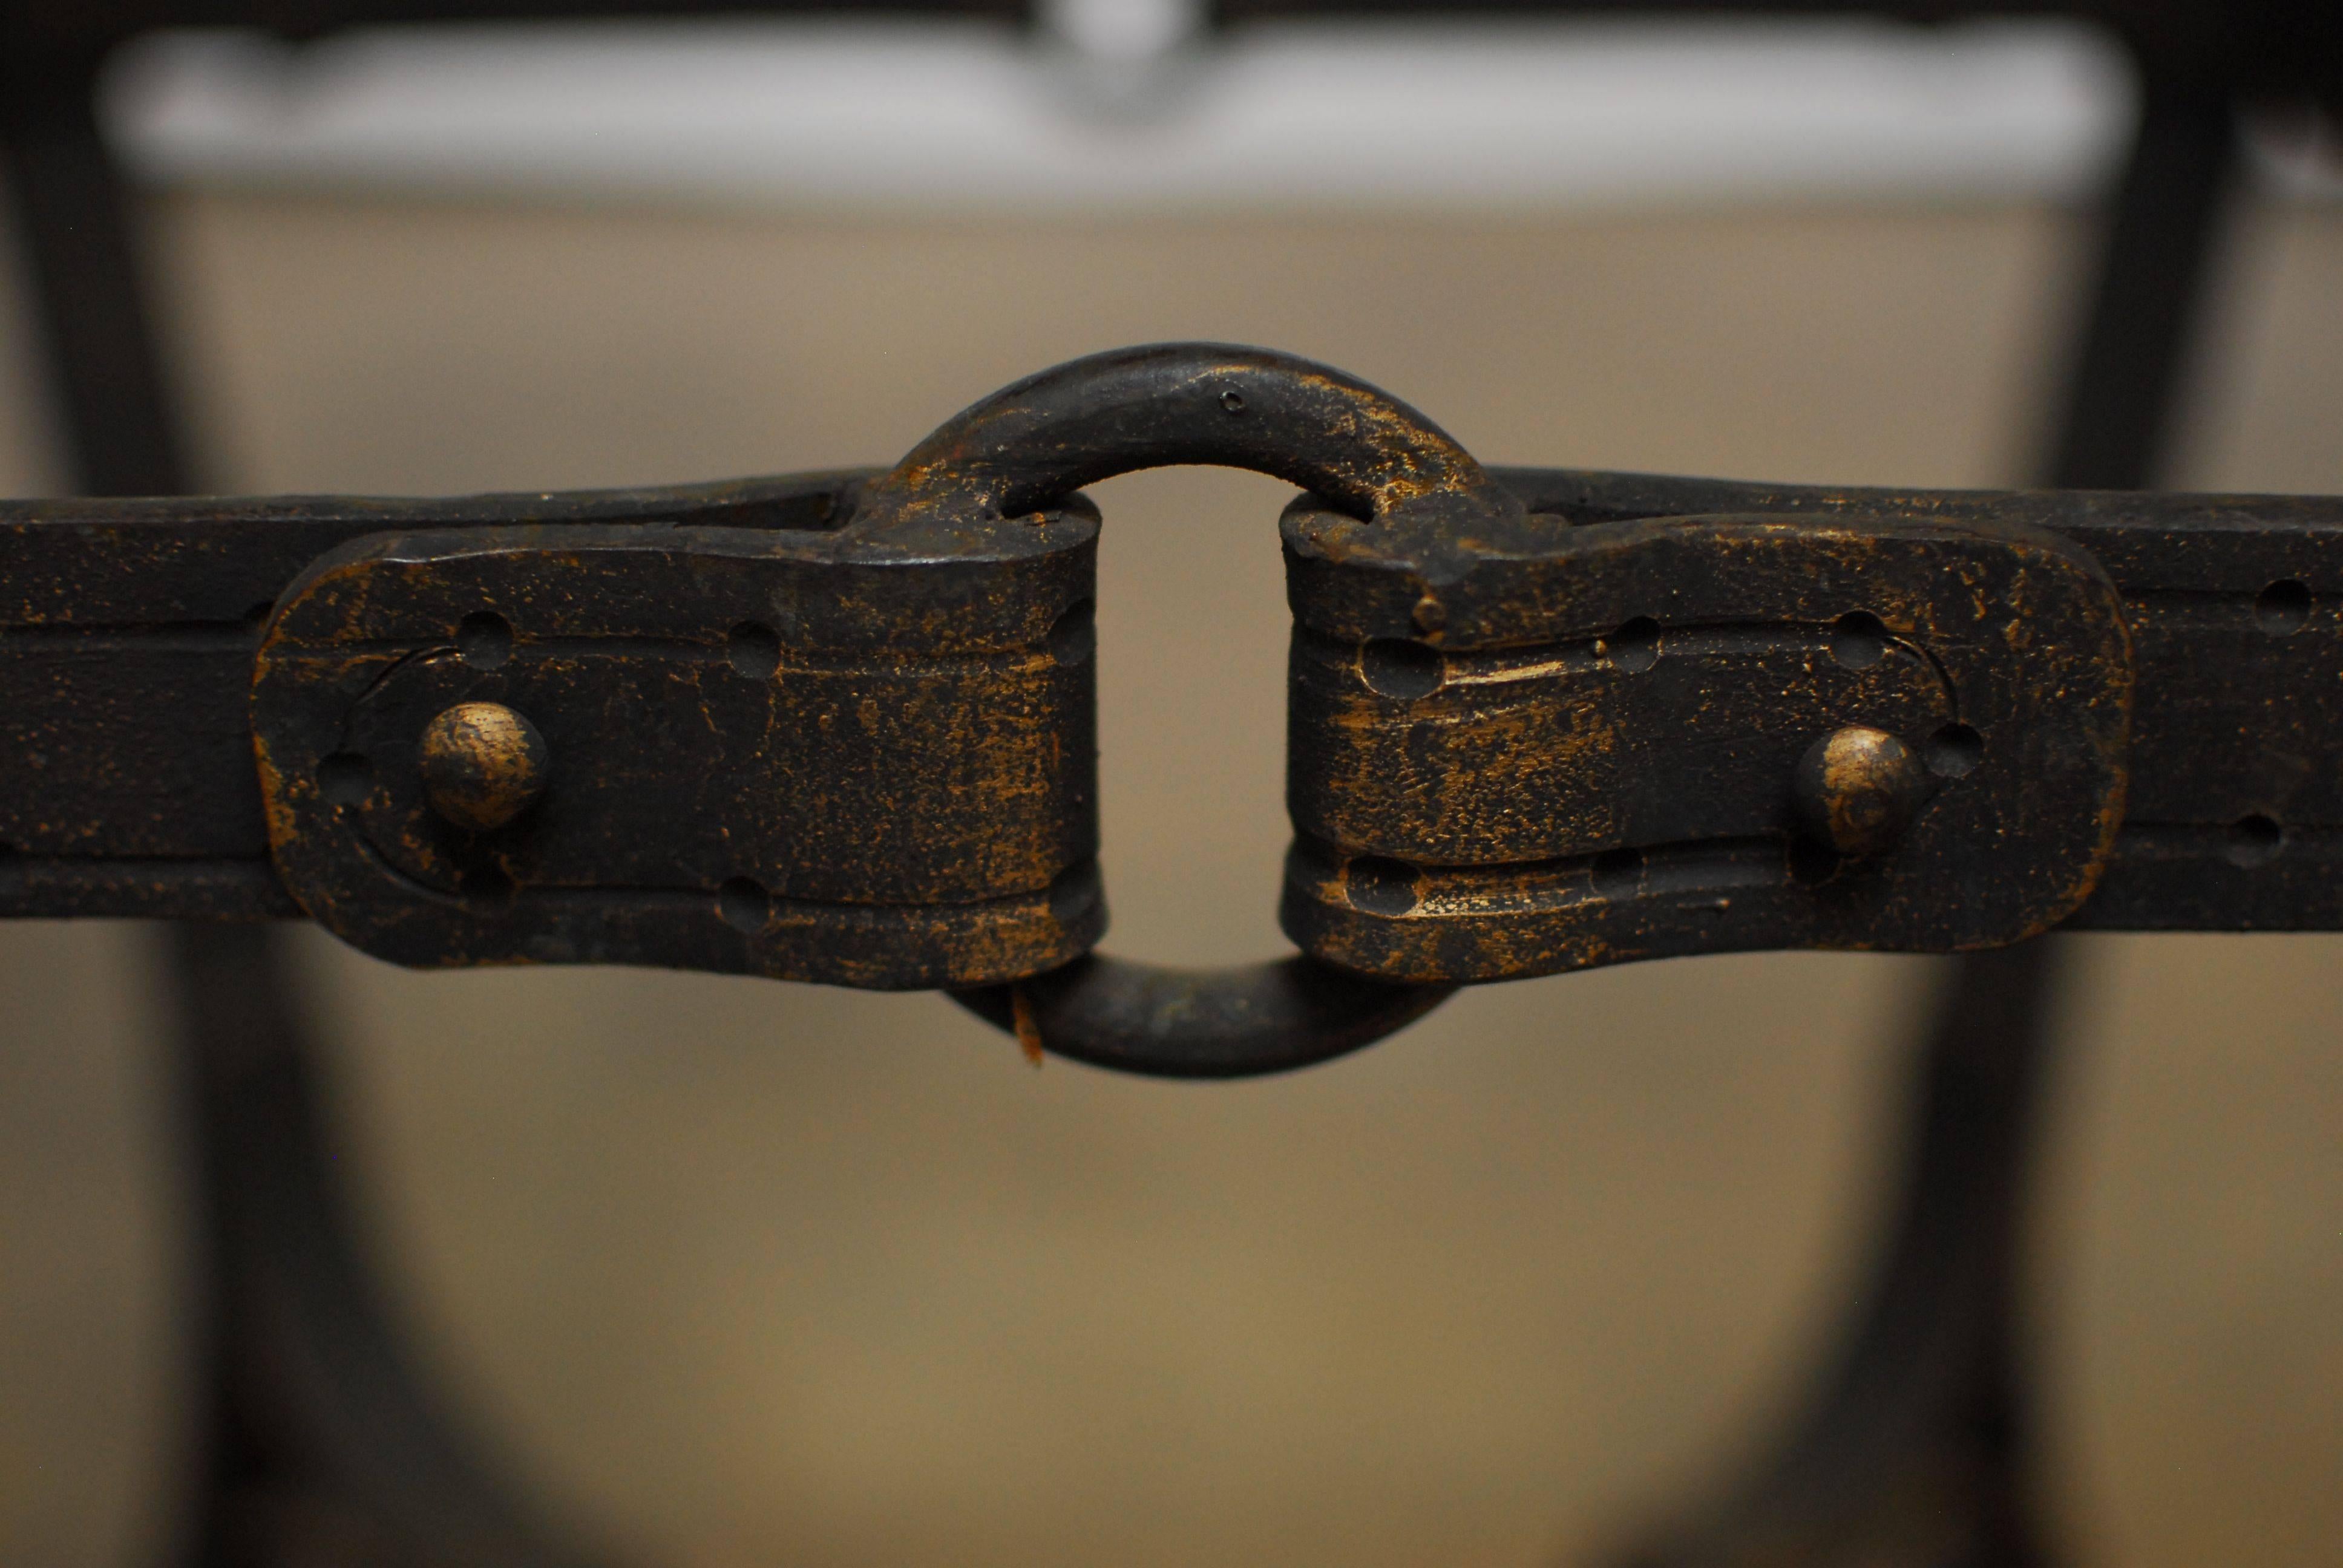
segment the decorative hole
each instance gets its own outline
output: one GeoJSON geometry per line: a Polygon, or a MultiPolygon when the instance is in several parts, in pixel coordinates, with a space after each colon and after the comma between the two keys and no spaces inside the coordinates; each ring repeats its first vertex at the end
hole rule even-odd
{"type": "Polygon", "coordinates": [[[1660,627],[1652,617],[1636,617],[1625,622],[1604,640],[1605,655],[1618,670],[1627,673],[1639,673],[1652,668],[1658,659],[1660,627]]]}
{"type": "Polygon", "coordinates": [[[770,911],[770,899],[765,889],[752,879],[737,877],[726,880],[718,890],[718,904],[720,916],[727,923],[746,933],[759,933],[767,924],[770,911]]]}
{"type": "Polygon", "coordinates": [[[1412,700],[1428,696],[1441,688],[1446,675],[1443,655],[1424,644],[1403,638],[1374,638],[1363,644],[1359,656],[1359,668],[1365,684],[1379,695],[1397,700],[1412,700]]]}
{"type": "Polygon", "coordinates": [[[2255,601],[2254,615],[2257,627],[2271,637],[2285,637],[2298,631],[2307,624],[2311,608],[2311,596],[2307,585],[2298,579],[2288,578],[2274,581],[2262,590],[2255,601]]]}
{"type": "Polygon", "coordinates": [[[1604,899],[1614,901],[1631,900],[1641,892],[1645,861],[1641,851],[1631,847],[1606,851],[1597,856],[1592,869],[1592,881],[1594,892],[1604,899]]]}
{"type": "Polygon", "coordinates": [[[503,617],[492,611],[479,611],[466,617],[459,625],[457,640],[458,653],[466,663],[483,670],[498,668],[510,658],[514,640],[512,628],[503,617]]]}
{"type": "Polygon", "coordinates": [[[2266,864],[2278,857],[2284,848],[2284,830],[2278,822],[2268,815],[2256,813],[2239,819],[2229,830],[2226,857],[2233,865],[2247,869],[2266,864]]]}
{"type": "Polygon", "coordinates": [[[1363,913],[1389,918],[1402,917],[1412,911],[1420,900],[1414,868],[1400,860],[1369,855],[1350,860],[1345,870],[1347,898],[1352,905],[1363,913]]]}
{"type": "Polygon", "coordinates": [[[1047,634],[1047,645],[1052,659],[1061,666],[1076,665],[1093,657],[1096,644],[1094,600],[1084,599],[1069,608],[1055,619],[1047,634]]]}
{"type": "Polygon", "coordinates": [[[317,769],[320,792],[328,802],[337,806],[355,806],[362,803],[372,789],[371,767],[368,758],[356,753],[337,752],[322,759],[317,769]]]}
{"type": "Polygon", "coordinates": [[[1944,726],[1932,734],[1923,747],[1924,759],[1930,771],[1941,779],[1958,779],[1971,772],[1981,763],[1983,757],[1983,741],[1978,732],[1967,725],[1956,722],[1944,726]]]}
{"type": "Polygon", "coordinates": [[[1867,668],[1878,664],[1885,657],[1887,642],[1886,629],[1878,618],[1865,611],[1853,611],[1840,617],[1833,625],[1831,647],[1834,658],[1844,668],[1854,671],[1867,668]]]}
{"type": "Polygon", "coordinates": [[[772,628],[758,622],[744,622],[732,628],[727,638],[726,648],[727,659],[733,670],[746,678],[759,681],[769,680],[779,669],[781,652],[779,638],[772,628]]]}

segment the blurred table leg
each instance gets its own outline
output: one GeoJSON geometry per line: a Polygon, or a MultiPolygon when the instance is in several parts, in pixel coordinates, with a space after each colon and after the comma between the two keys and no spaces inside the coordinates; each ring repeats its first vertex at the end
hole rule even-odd
{"type": "MultiPolygon", "coordinates": [[[[318,1110],[317,1061],[296,1026],[281,939],[267,927],[182,926],[168,933],[179,1012],[179,1040],[204,1236],[194,1341],[210,1362],[186,1557],[199,1568],[407,1568],[411,1563],[533,1565],[575,1562],[482,1476],[404,1364],[352,1241],[318,1110]]],[[[188,487],[118,179],[96,131],[91,90],[96,63],[16,59],[0,65],[0,127],[18,229],[42,309],[49,371],[81,488],[100,495],[171,495],[188,487]]]]}
{"type": "MultiPolygon", "coordinates": [[[[1845,1564],[2024,1568],[2047,1560],[2046,1540],[2030,1500],[2035,1426],[2017,1335],[2016,1273],[2035,1127],[2046,1079],[2061,960],[2058,938],[1960,960],[1937,1003],[1922,1048],[1916,1122],[1891,1231],[1847,1337],[1810,1404],[1748,1485],[1712,1514],[1634,1561],[1656,1565],[1845,1564]]],[[[2095,290],[2070,368],[2066,415],[2047,478],[2056,487],[2137,489],[2155,482],[2236,156],[2234,116],[2227,101],[2150,81],[2123,182],[2103,238],[2095,290]]]]}

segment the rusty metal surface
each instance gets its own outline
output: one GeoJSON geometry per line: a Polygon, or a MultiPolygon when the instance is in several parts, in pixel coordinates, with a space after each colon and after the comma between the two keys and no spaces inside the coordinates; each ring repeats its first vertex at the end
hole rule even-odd
{"type": "MultiPolygon", "coordinates": [[[[206,1137],[224,1362],[219,1442],[197,1502],[201,1562],[575,1562],[491,1483],[410,1379],[337,1220],[323,1133],[260,930],[183,928],[178,934],[206,1137]]],[[[1968,958],[1930,1042],[1918,1141],[1899,1222],[1857,1329],[1815,1409],[1751,1488],[1636,1563],[2045,1561],[2027,1497],[2028,1416],[2008,1324],[2028,1112],[2043,1056],[2043,942],[1968,958]]],[[[0,858],[0,909],[251,917],[295,911],[265,862],[240,714],[256,622],[233,606],[270,600],[315,552],[379,528],[558,519],[568,498],[523,498],[521,507],[426,518],[437,503],[393,503],[371,524],[334,531],[331,503],[306,539],[216,528],[236,505],[199,508],[176,568],[146,577],[161,600],[109,623],[98,608],[140,573],[133,556],[82,558],[65,536],[11,540],[0,578],[51,588],[0,614],[0,678],[13,716],[0,800],[36,839],[60,823],[99,825],[59,852],[0,858]],[[42,577],[41,548],[64,543],[65,573],[42,577]],[[118,749],[146,729],[163,738],[134,760],[118,749]],[[226,602],[186,591],[204,578],[231,585],[226,602]]],[[[2327,546],[2332,503],[2282,518],[2252,504],[2243,548],[2212,528],[2102,539],[2133,633],[2141,702],[2134,733],[2134,812],[2113,869],[2074,923],[2194,926],[2336,925],[2322,787],[2332,775],[2327,546]]],[[[2147,108],[2087,334],[2055,481],[2102,487],[2147,484],[2230,146],[2227,95],[2310,90],[2343,106],[2343,15],[2330,5],[2108,0],[2104,5],[1922,3],[1863,7],[1913,17],[2040,10],[2110,17],[2150,67],[2147,108]]],[[[624,0],[604,8],[568,0],[116,0],[0,9],[12,176],[49,316],[51,362],[86,483],[111,495],[172,491],[178,471],[83,75],[105,43],[157,22],[238,19],[303,32],[397,15],[719,8],[624,0]]],[[[1381,988],[1304,960],[1209,980],[1093,958],[1027,983],[963,996],[989,1018],[1114,1066],[1202,1073],[1297,1064],[1358,1042],[1356,1020],[1389,1009],[1379,1033],[1439,1000],[1438,988],[1381,988]]],[[[1798,771],[1792,785],[1806,830],[1833,838],[1833,808],[1798,771]]],[[[1220,15],[1324,8],[1307,0],[1220,0],[1220,15]]],[[[1541,10],[1668,10],[1668,5],[1594,3],[1541,10]]],[[[99,536],[136,505],[80,519],[99,536]]],[[[1739,10],[1836,10],[1793,0],[1739,10]]],[[[1642,516],[1699,512],[1679,497],[1642,516]]]]}
{"type": "Polygon", "coordinates": [[[25,502],[0,513],[0,722],[15,765],[0,778],[0,910],[254,918],[303,912],[366,950],[408,964],[627,961],[883,987],[1028,988],[970,1002],[1068,1052],[1153,1072],[1222,1073],[1295,1066],[1388,1032],[1431,1004],[1411,990],[1676,954],[1795,946],[1966,951],[2070,925],[2243,929],[2343,925],[2343,503],[2308,498],[1848,490],[1556,470],[1486,470],[1416,410],[1334,370],[1256,348],[1173,344],[1096,356],[1031,377],[974,405],[885,473],[819,475],[669,490],[402,501],[25,502]],[[1173,976],[1102,959],[1070,969],[1105,929],[1097,854],[1091,606],[1099,519],[1079,487],[1139,467],[1202,461],[1256,468],[1306,487],[1282,524],[1293,612],[1288,796],[1297,831],[1282,911],[1302,967],[1173,976]],[[541,742],[508,798],[465,796],[425,739],[463,704],[495,704],[541,742]]]}
{"type": "Polygon", "coordinates": [[[2088,557],[2057,536],[2023,525],[2016,500],[1966,519],[1851,508],[1800,523],[1745,511],[1594,521],[1546,507],[1527,515],[1521,538],[1451,545],[1438,557],[1304,501],[1284,521],[1294,614],[1288,792],[1298,837],[1288,864],[1282,920],[1306,951],[1383,978],[1463,981],[1502,979],[1693,952],[1797,946],[1957,950],[2024,940],[2066,918],[2092,893],[2122,818],[2132,679],[2115,592],[2088,557]],[[1795,776],[1815,743],[1848,726],[1880,729],[1926,760],[1926,794],[1901,838],[1874,855],[1843,855],[1801,826],[1795,776]]]}
{"type": "Polygon", "coordinates": [[[1708,510],[1743,510],[1816,521],[1853,514],[2026,520],[2088,551],[2119,592],[2136,685],[2126,813],[2098,890],[2065,922],[2073,929],[2325,930],[2343,922],[2343,499],[2314,497],[2201,496],[2109,491],[1924,492],[1775,486],[1557,470],[1503,470],[1530,504],[1594,522],[1708,510]]]}
{"type": "Polygon", "coordinates": [[[589,523],[374,536],[332,550],[290,586],[264,633],[255,669],[253,722],[272,851],[280,876],[308,915],[365,951],[416,966],[512,962],[643,963],[882,988],[979,985],[1057,969],[1090,947],[1105,925],[1098,884],[1092,638],[1096,516],[1081,503],[1021,518],[972,518],[915,547],[863,524],[799,531],[589,523]],[[453,820],[430,800],[421,742],[440,716],[465,703],[495,703],[528,716],[555,759],[540,799],[489,826],[453,820]]]}
{"type": "Polygon", "coordinates": [[[846,476],[823,474],[668,489],[390,501],[342,498],[176,500],[52,499],[0,503],[0,915],[55,913],[156,918],[276,919],[300,912],[271,869],[251,739],[249,683],[261,626],[278,596],[312,560],[348,540],[389,530],[658,519],[685,526],[818,529],[831,514],[846,476]]]}

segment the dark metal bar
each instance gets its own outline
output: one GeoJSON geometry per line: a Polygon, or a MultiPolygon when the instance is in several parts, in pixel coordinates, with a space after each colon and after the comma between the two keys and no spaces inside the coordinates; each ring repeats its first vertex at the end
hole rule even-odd
{"type": "MultiPolygon", "coordinates": [[[[1897,1208],[1881,1256],[1858,1300],[1865,1304],[1814,1401],[1749,1484],[1713,1515],[1634,1562],[1647,1565],[1953,1563],[2026,1568],[2048,1561],[2047,1543],[2028,1497],[2036,1428],[2017,1339],[2016,1268],[2062,956],[2046,939],[1961,960],[1940,994],[1923,1045],[1915,1131],[1897,1208]]],[[[2069,375],[2066,417],[2047,477],[2057,487],[2138,487],[2152,482],[2165,452],[2235,161],[2235,122],[2227,98],[2151,79],[2129,159],[2102,238],[2094,291],[2069,375]]]]}
{"type": "Polygon", "coordinates": [[[2144,84],[2139,126],[2104,239],[2094,295],[2069,377],[2067,414],[2045,477],[2054,487],[2133,489],[2151,487],[2167,456],[2172,425],[2236,159],[2236,124],[2227,98],[2203,89],[2151,79],[2144,84]]]}
{"type": "MultiPolygon", "coordinates": [[[[403,1362],[352,1241],[319,1111],[315,1055],[294,1021],[286,955],[270,927],[178,924],[169,931],[170,970],[180,1002],[178,1056],[188,1101],[202,1247],[195,1307],[206,1403],[185,1558],[195,1568],[286,1568],[325,1562],[519,1568],[580,1562],[487,1480],[403,1362]]],[[[95,60],[29,62],[19,55],[0,76],[0,116],[11,197],[42,315],[43,342],[74,478],[85,492],[105,496],[176,494],[190,487],[165,374],[146,308],[127,201],[94,117],[95,60]]]]}
{"type": "Polygon", "coordinates": [[[201,1568],[342,1562],[517,1568],[578,1563],[489,1482],[406,1364],[354,1244],[329,1158],[314,1056],[295,1020],[282,951],[263,926],[186,924],[176,929],[171,966],[183,1002],[181,1052],[193,1082],[215,1294],[219,1321],[218,1435],[207,1466],[204,1528],[193,1559],[201,1568]]]}
{"type": "Polygon", "coordinates": [[[76,489],[96,496],[171,495],[190,487],[144,297],[122,189],[96,124],[93,89],[96,62],[33,61],[20,56],[0,70],[0,126],[21,243],[42,309],[41,345],[76,489]]]}
{"type": "Polygon", "coordinates": [[[1427,1013],[1453,993],[1451,986],[1396,984],[1371,980],[1302,956],[1260,964],[1208,970],[1176,970],[1093,954],[1064,968],[1017,985],[954,993],[962,1006],[1029,1043],[1097,1066],[1169,1078],[1232,1078],[1282,1072],[1331,1060],[1395,1031],[1427,1013]]]}

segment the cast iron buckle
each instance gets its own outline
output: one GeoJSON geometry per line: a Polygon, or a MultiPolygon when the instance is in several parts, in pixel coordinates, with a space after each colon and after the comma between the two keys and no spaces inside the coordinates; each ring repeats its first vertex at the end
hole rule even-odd
{"type": "Polygon", "coordinates": [[[2052,532],[2006,522],[1895,515],[1667,517],[1593,524],[1534,513],[1500,536],[1398,538],[1304,498],[1289,509],[1284,528],[1294,613],[1288,797],[1298,833],[1286,874],[1283,924],[1305,950],[1363,972],[1428,981],[1480,981],[1701,951],[1808,947],[1946,951],[2010,943],[2048,929],[2083,904],[2107,865],[2123,815],[2132,674],[2119,597],[2088,554],[2052,532]]]}
{"type": "Polygon", "coordinates": [[[1949,950],[2016,940],[2055,923],[2089,896],[2121,819],[2131,676],[2117,598],[2087,553],[2050,532],[2001,522],[1896,515],[1649,517],[1589,525],[1536,513],[1418,412],[1337,371],[1256,349],[1181,344],[1096,356],[1020,382],[958,416],[887,473],[845,488],[842,525],[759,529],[607,521],[477,528],[358,538],[314,562],[277,604],[256,664],[253,717],[275,866],[303,909],[355,946],[405,963],[640,962],[870,986],[956,988],[975,1010],[1062,1053],[1150,1072],[1211,1076],[1290,1068],[1364,1044],[1423,1013],[1456,983],[1728,948],[1828,946],[1949,950]],[[1091,609],[1098,516],[1078,487],[1132,469],[1185,462],[1253,467],[1306,488],[1283,522],[1294,629],[1284,923],[1303,956],[1230,970],[1175,971],[1088,954],[1106,920],[1098,873],[1091,609]]]}
{"type": "Polygon", "coordinates": [[[255,673],[253,719],[273,857],[284,882],[309,916],[358,949],[404,964],[640,963],[890,989],[976,985],[1060,967],[1095,941],[1106,919],[1098,885],[1091,634],[1097,514],[1079,500],[1022,517],[892,533],[854,524],[830,530],[561,524],[369,536],[327,553],[289,586],[266,628],[255,673]]]}

